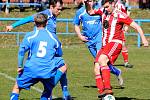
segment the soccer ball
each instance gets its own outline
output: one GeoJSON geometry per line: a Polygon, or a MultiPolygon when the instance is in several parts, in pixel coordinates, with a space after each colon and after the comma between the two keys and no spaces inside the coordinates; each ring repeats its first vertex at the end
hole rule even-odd
{"type": "Polygon", "coordinates": [[[106,96],[101,99],[103,100],[115,100],[115,97],[112,95],[109,94],[107,95],[106,96]]]}

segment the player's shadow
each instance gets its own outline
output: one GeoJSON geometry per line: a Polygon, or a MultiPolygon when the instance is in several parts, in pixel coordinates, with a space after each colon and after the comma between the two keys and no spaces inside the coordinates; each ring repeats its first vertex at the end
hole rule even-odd
{"type": "MultiPolygon", "coordinates": [[[[126,87],[122,86],[112,86],[112,89],[124,89],[126,87]]],[[[84,86],[82,87],[89,88],[98,88],[95,86],[89,85],[91,86],[84,86]]]]}
{"type": "Polygon", "coordinates": [[[82,87],[89,88],[98,88],[95,86],[89,85],[91,86],[84,86],[82,87]]]}
{"type": "Polygon", "coordinates": [[[112,89],[125,89],[125,87],[123,86],[112,86],[112,89]]]}
{"type": "MultiPolygon", "coordinates": [[[[56,98],[51,99],[53,100],[62,100],[62,98],[60,97],[56,98]]],[[[40,100],[40,98],[32,98],[32,99],[33,100],[40,100]]],[[[77,97],[71,97],[72,99],[70,100],[73,100],[77,97]]],[[[20,99],[21,100],[31,100],[31,99],[20,99]]]]}
{"type": "Polygon", "coordinates": [[[141,99],[129,97],[115,97],[115,100],[150,100],[150,99],[141,99]]]}
{"type": "Polygon", "coordinates": [[[114,66],[124,66],[124,64],[114,64],[114,66]]]}
{"type": "MultiPolygon", "coordinates": [[[[63,100],[61,99],[63,98],[60,97],[52,99],[53,100],[63,100]]],[[[71,100],[73,100],[77,97],[71,97],[71,100]]]]}

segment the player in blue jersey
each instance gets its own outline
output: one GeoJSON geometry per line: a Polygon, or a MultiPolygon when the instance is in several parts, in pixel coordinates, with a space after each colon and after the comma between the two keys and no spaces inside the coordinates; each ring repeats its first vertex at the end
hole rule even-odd
{"type": "MultiPolygon", "coordinates": [[[[48,17],[48,22],[46,26],[46,27],[52,34],[56,34],[56,19],[57,17],[60,13],[62,8],[62,4],[63,4],[62,0],[50,0],[49,5],[50,6],[49,9],[47,9],[41,12],[38,13],[41,13],[46,14],[48,17]]],[[[69,100],[70,97],[71,99],[68,89],[67,82],[66,73],[64,73],[60,80],[61,88],[62,86],[63,96],[64,100],[69,100]]],[[[34,18],[35,14],[31,16],[29,16],[21,20],[16,22],[11,25],[6,27],[7,32],[8,31],[12,31],[11,30],[16,27],[30,22],[34,22],[34,18]]]]}
{"type": "Polygon", "coordinates": [[[41,96],[41,100],[52,100],[52,94],[51,96],[52,90],[59,80],[63,74],[66,70],[66,65],[65,67],[64,61],[62,57],[63,52],[62,54],[61,44],[58,39],[56,35],[57,34],[51,34],[45,27],[47,23],[47,15],[40,13],[42,14],[38,14],[34,17],[36,28],[35,30],[26,34],[20,46],[18,54],[18,75],[16,79],[16,84],[14,85],[10,99],[11,100],[18,100],[19,96],[19,91],[20,93],[21,89],[31,89],[29,88],[40,81],[43,84],[44,88],[43,92],[41,96]],[[25,62],[26,63],[23,63],[25,55],[28,51],[28,56],[25,62]]]}
{"type": "MultiPolygon", "coordinates": [[[[95,58],[97,53],[100,49],[102,45],[102,39],[101,41],[102,36],[100,35],[102,35],[101,26],[101,17],[99,16],[90,16],[86,11],[86,9],[84,5],[83,7],[82,7],[78,10],[77,11],[75,15],[73,23],[74,25],[75,31],[81,41],[86,42],[84,43],[88,46],[87,47],[94,58],[95,58]],[[82,32],[81,34],[80,25],[82,22],[82,32]]],[[[112,73],[116,75],[120,86],[124,85],[123,84],[123,80],[121,76],[121,70],[111,65],[109,65],[110,68],[112,73]]],[[[98,79],[99,77],[99,68],[95,66],[94,70],[95,74],[95,76],[97,87],[99,83],[98,79]]],[[[95,8],[99,8],[99,6],[96,2],[93,7],[95,8]]],[[[92,6],[94,2],[91,0],[91,4],[92,6]]]]}

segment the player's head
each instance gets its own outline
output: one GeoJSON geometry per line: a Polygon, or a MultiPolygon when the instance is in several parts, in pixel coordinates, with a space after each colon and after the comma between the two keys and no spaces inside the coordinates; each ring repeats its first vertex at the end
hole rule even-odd
{"type": "Polygon", "coordinates": [[[45,27],[47,23],[47,18],[49,17],[45,14],[41,13],[37,14],[34,16],[34,21],[36,26],[39,27],[45,27]]]}
{"type": "Polygon", "coordinates": [[[95,1],[96,0],[94,0],[82,0],[83,4],[88,3],[92,3],[92,6],[95,1]]]}
{"type": "Polygon", "coordinates": [[[49,4],[50,10],[51,10],[53,15],[57,17],[60,13],[62,9],[63,3],[63,1],[61,0],[49,0],[49,4]]]}
{"type": "Polygon", "coordinates": [[[112,13],[114,9],[115,4],[114,0],[102,0],[102,4],[105,9],[108,13],[112,13]]]}

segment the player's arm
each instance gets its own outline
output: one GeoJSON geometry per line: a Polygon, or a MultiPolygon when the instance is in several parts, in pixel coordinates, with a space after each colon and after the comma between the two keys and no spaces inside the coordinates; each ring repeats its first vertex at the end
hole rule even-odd
{"type": "Polygon", "coordinates": [[[58,48],[56,48],[56,51],[55,56],[58,57],[62,57],[63,53],[61,44],[60,42],[58,48]]]}
{"type": "Polygon", "coordinates": [[[6,26],[6,31],[10,31],[14,28],[16,28],[16,27],[30,22],[34,22],[34,17],[33,16],[29,16],[29,17],[24,18],[18,21],[17,21],[14,23],[8,26],[6,26]]]}
{"type": "Polygon", "coordinates": [[[78,10],[75,15],[73,20],[74,28],[75,32],[80,40],[84,42],[85,42],[89,41],[87,39],[87,37],[83,36],[80,29],[80,25],[81,21],[82,21],[81,16],[82,11],[80,11],[78,10]]]}
{"type": "Polygon", "coordinates": [[[147,46],[149,45],[147,40],[145,36],[144,35],[142,28],[135,22],[134,21],[129,25],[132,27],[137,30],[137,31],[140,35],[143,43],[145,47],[149,47],[147,46]]]}
{"type": "Polygon", "coordinates": [[[27,34],[20,45],[18,53],[18,74],[22,73],[23,69],[23,65],[25,54],[29,49],[29,42],[26,37],[28,34],[27,34]]]}
{"type": "Polygon", "coordinates": [[[74,25],[75,32],[80,40],[84,42],[87,42],[88,40],[88,38],[87,37],[82,35],[80,28],[80,26],[76,25],[74,25]]]}

